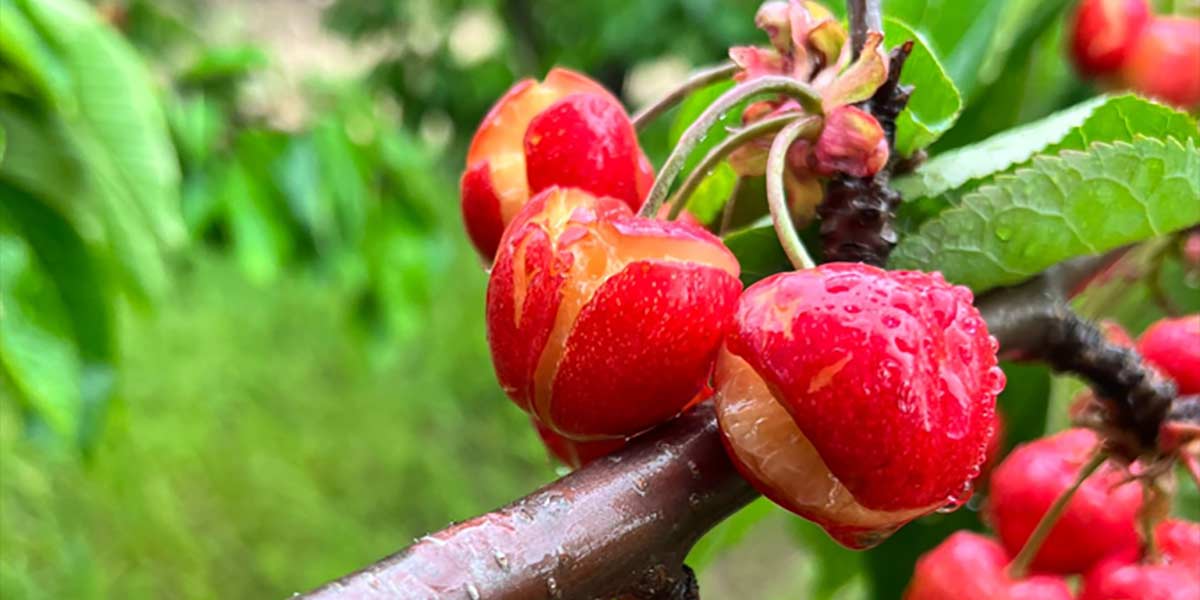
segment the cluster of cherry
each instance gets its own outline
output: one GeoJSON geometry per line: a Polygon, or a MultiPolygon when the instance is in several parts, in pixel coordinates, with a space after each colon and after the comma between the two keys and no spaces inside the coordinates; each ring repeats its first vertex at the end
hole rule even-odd
{"type": "MultiPolygon", "coordinates": [[[[905,600],[955,600],[963,598],[1022,600],[1143,600],[1197,600],[1200,596],[1200,524],[1177,519],[1163,519],[1170,505],[1157,506],[1170,498],[1147,495],[1142,481],[1134,481],[1130,474],[1146,470],[1146,464],[1122,465],[1109,461],[1095,463],[1102,441],[1091,430],[1075,428],[1020,446],[1002,461],[989,478],[985,517],[1000,540],[964,530],[954,534],[919,560],[905,600]],[[1069,489],[1077,488],[1038,535],[1042,520],[1069,489]],[[1079,596],[1072,595],[1065,576],[1083,575],[1079,596]],[[1093,465],[1100,464],[1089,477],[1085,472],[1093,465]]],[[[1172,378],[1181,394],[1200,393],[1200,314],[1157,322],[1141,336],[1136,348],[1165,377],[1172,378]]],[[[1110,325],[1106,332],[1113,343],[1133,347],[1133,342],[1118,326],[1110,325]]]]}

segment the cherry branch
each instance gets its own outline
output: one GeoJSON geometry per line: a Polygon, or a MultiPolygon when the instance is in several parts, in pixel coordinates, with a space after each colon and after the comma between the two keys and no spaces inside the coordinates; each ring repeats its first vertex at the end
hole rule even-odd
{"type": "MultiPolygon", "coordinates": [[[[624,593],[628,598],[679,600],[695,599],[694,580],[682,562],[695,541],[713,526],[758,496],[740,476],[725,454],[711,406],[704,404],[633,441],[627,448],[548,485],[503,508],[424,537],[405,550],[302,596],[310,600],[344,600],[452,598],[506,600],[614,598],[624,593]]],[[[1112,256],[1074,260],[1051,269],[1026,284],[986,294],[978,302],[991,331],[1002,343],[1003,353],[1024,352],[1036,342],[1040,333],[1029,326],[1028,309],[1063,302],[1069,292],[1109,264],[1112,256]]]]}

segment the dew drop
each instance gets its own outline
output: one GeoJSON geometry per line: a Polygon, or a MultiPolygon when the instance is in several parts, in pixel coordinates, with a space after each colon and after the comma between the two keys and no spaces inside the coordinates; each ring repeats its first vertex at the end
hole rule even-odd
{"type": "Polygon", "coordinates": [[[468,597],[472,600],[480,600],[481,596],[480,593],[474,584],[468,583],[466,586],[466,590],[468,597]]]}
{"type": "Polygon", "coordinates": [[[888,314],[882,317],[881,321],[884,326],[890,329],[896,329],[900,324],[900,320],[893,315],[888,314]]]}
{"type": "Polygon", "coordinates": [[[1013,230],[1007,226],[1000,226],[995,229],[995,234],[998,239],[1002,241],[1006,241],[1010,240],[1013,234],[1013,230]]]}

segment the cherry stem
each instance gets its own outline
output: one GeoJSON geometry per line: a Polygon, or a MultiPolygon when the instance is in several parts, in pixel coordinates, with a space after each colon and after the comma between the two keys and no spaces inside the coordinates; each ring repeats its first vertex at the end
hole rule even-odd
{"type": "Polygon", "coordinates": [[[663,165],[640,212],[640,216],[654,219],[665,200],[672,184],[684,166],[687,158],[724,114],[743,101],[755,96],[767,94],[782,94],[798,100],[805,112],[823,117],[823,110],[819,93],[806,83],[788,77],[778,76],[763,76],[734,87],[720,96],[702,112],[683,134],[663,165]]]}
{"type": "Polygon", "coordinates": [[[731,62],[726,62],[698,71],[690,76],[687,80],[658,100],[640,110],[633,116],[632,121],[636,129],[640,131],[656,118],[676,105],[692,92],[724,79],[731,77],[739,68],[731,62]]]}
{"type": "MultiPolygon", "coordinates": [[[[718,231],[718,235],[723,237],[729,230],[731,226],[737,202],[738,196],[744,183],[744,178],[739,176],[735,181],[731,191],[722,212],[722,217],[718,231]]],[[[1200,482],[1200,478],[1196,481],[1200,482]]]]}
{"type": "Polygon", "coordinates": [[[1061,516],[1070,500],[1079,488],[1109,457],[1108,452],[1099,449],[1090,460],[1082,468],[1072,485],[1058,497],[1043,516],[1022,548],[1009,567],[1009,576],[1014,579],[1021,579],[1025,577],[1031,563],[1044,542],[1061,516]]]}
{"type": "Polygon", "coordinates": [[[1163,498],[1164,492],[1153,480],[1148,479],[1143,481],[1143,504],[1138,516],[1143,542],[1143,559],[1150,564],[1156,563],[1159,559],[1159,553],[1154,534],[1155,528],[1160,519],[1153,507],[1160,504],[1163,498]]]}
{"type": "Polygon", "coordinates": [[[813,138],[820,134],[823,124],[823,118],[811,116],[792,121],[774,139],[768,155],[766,167],[766,192],[773,224],[782,247],[794,267],[799,270],[815,268],[815,263],[807,251],[795,228],[788,206],[783,180],[788,150],[796,140],[802,137],[813,138]]]}
{"type": "Polygon", "coordinates": [[[718,164],[740,147],[762,136],[781,130],[785,126],[798,118],[796,113],[789,114],[761,120],[733,132],[705,155],[690,172],[670,201],[671,208],[668,218],[674,220],[682,211],[691,195],[718,164]]]}

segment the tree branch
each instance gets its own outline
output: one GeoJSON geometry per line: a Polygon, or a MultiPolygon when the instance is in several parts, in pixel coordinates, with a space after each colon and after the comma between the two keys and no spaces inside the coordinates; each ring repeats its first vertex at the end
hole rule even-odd
{"type": "MultiPolygon", "coordinates": [[[[695,599],[694,579],[682,562],[696,539],[758,495],[738,474],[724,452],[712,407],[706,403],[640,437],[614,456],[602,459],[503,508],[427,536],[401,552],[302,596],[309,600],[431,599],[449,598],[505,600],[623,598],[682,600],[695,599]]],[[[1054,267],[1025,284],[985,294],[977,303],[1005,355],[1026,353],[1046,338],[1038,324],[1043,316],[1060,312],[1070,293],[1121,255],[1119,251],[1100,257],[1073,260],[1054,267]]]]}
{"type": "Polygon", "coordinates": [[[871,31],[882,32],[882,18],[879,0],[847,0],[847,6],[851,31],[851,41],[853,52],[853,57],[857,58],[866,41],[867,33],[871,31]]]}

